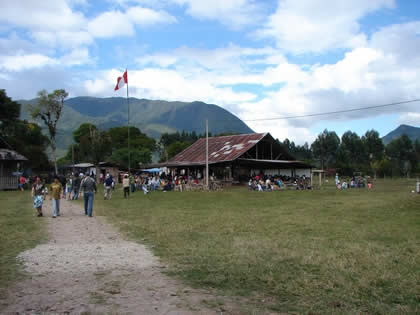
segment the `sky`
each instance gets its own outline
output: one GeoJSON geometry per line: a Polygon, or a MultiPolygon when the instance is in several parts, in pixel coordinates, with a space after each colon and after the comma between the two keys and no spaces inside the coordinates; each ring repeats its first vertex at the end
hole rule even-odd
{"type": "Polygon", "coordinates": [[[341,136],[347,129],[362,135],[368,130],[375,129],[383,136],[403,123],[420,127],[420,101],[378,109],[304,118],[261,121],[251,121],[257,119],[313,114],[386,104],[420,98],[420,0],[337,0],[333,1],[313,0],[92,0],[0,1],[0,86],[12,99],[33,99],[40,90],[66,89],[71,97],[82,96],[108,97],[125,95],[125,90],[113,91],[117,79],[127,67],[130,97],[176,101],[201,101],[221,106],[241,118],[256,132],[268,132],[281,140],[287,138],[299,144],[311,143],[323,129],[334,130],[341,136]]]}

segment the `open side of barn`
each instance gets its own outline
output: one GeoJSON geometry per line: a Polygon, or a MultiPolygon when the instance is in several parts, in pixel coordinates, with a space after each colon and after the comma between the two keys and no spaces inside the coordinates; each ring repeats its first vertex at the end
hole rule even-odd
{"type": "MultiPolygon", "coordinates": [[[[208,137],[208,153],[209,175],[215,179],[233,183],[239,183],[248,181],[251,176],[262,174],[272,176],[278,175],[293,178],[305,175],[307,178],[311,178],[311,165],[294,159],[281,144],[274,139],[269,133],[258,133],[254,134],[245,134],[228,136],[212,137],[208,137]]],[[[168,161],[157,165],[166,167],[174,174],[191,175],[197,178],[204,178],[206,171],[206,138],[200,139],[168,161]]]]}

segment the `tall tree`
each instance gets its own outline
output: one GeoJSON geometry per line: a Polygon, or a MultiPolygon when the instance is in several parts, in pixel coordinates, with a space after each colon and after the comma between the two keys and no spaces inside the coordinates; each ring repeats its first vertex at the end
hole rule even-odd
{"type": "Polygon", "coordinates": [[[64,89],[59,89],[61,90],[56,90],[52,93],[48,94],[47,90],[43,90],[38,93],[38,100],[36,105],[30,108],[31,116],[35,119],[41,119],[44,123],[48,129],[49,138],[54,160],[55,173],[58,173],[57,165],[56,148],[56,144],[57,124],[61,116],[65,98],[67,98],[68,94],[64,89]]]}
{"type": "Polygon", "coordinates": [[[340,141],[339,137],[337,135],[334,131],[329,132],[326,128],[322,133],[318,135],[317,139],[313,142],[311,146],[313,153],[314,157],[320,159],[320,164],[322,169],[331,167],[336,161],[337,151],[339,147],[340,141]]]}
{"type": "Polygon", "coordinates": [[[373,130],[368,130],[365,134],[361,139],[365,147],[366,153],[367,153],[370,160],[377,161],[381,160],[383,156],[384,152],[384,145],[382,140],[379,136],[379,133],[375,130],[371,129],[373,130]]]}
{"type": "Polygon", "coordinates": [[[28,158],[28,162],[24,164],[28,167],[39,169],[44,169],[49,167],[48,157],[45,152],[49,142],[48,138],[42,134],[41,129],[37,124],[19,120],[21,105],[13,100],[6,94],[5,90],[0,90],[0,148],[5,148],[12,149],[18,152],[28,158]]]}
{"type": "Polygon", "coordinates": [[[346,131],[342,136],[341,141],[340,148],[342,148],[343,152],[346,156],[346,166],[349,171],[348,175],[352,175],[355,170],[360,171],[369,169],[368,157],[366,153],[364,145],[360,137],[356,133],[351,131],[346,131]]]}
{"type": "Polygon", "coordinates": [[[0,89],[0,127],[2,127],[6,125],[14,122],[18,120],[19,119],[20,111],[20,104],[14,101],[9,97],[7,95],[5,90],[4,89],[0,89]]]}
{"type": "Polygon", "coordinates": [[[402,136],[398,138],[391,141],[386,147],[386,152],[387,156],[391,159],[393,167],[393,175],[409,175],[410,171],[416,166],[415,152],[411,141],[409,137],[404,133],[402,136]]]}

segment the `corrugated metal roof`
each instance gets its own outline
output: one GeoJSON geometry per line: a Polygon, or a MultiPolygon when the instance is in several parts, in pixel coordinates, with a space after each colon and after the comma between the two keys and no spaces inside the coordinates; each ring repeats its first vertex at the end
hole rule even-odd
{"type": "Polygon", "coordinates": [[[27,158],[15,151],[7,149],[0,149],[0,160],[5,160],[26,161],[27,159],[27,158]]]}
{"type": "MultiPolygon", "coordinates": [[[[211,137],[208,138],[209,157],[209,164],[231,161],[236,159],[253,147],[267,135],[267,133],[257,133],[253,134],[245,134],[229,136],[211,137]]],[[[201,138],[166,163],[169,165],[201,165],[205,163],[206,157],[206,138],[201,138]]]]}

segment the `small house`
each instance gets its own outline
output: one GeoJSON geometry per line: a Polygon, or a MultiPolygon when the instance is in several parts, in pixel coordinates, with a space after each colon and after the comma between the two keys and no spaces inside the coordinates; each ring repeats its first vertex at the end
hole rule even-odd
{"type": "Polygon", "coordinates": [[[18,189],[18,178],[17,174],[22,168],[23,162],[28,160],[27,158],[15,151],[1,148],[0,151],[0,190],[14,189],[18,189]]]}

